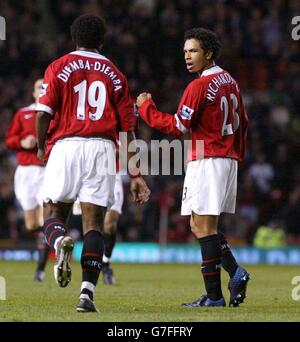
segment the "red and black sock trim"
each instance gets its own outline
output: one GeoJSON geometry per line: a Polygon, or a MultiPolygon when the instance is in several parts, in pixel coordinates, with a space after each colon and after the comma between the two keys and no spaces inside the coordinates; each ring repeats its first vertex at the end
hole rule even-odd
{"type": "Polygon", "coordinates": [[[61,219],[55,218],[50,218],[46,220],[45,220],[43,228],[44,233],[46,241],[50,247],[54,248],[54,244],[57,238],[63,236],[65,236],[66,232],[66,228],[64,223],[61,219]]]}
{"type": "Polygon", "coordinates": [[[202,261],[201,270],[204,277],[207,276],[217,275],[220,274],[221,260],[221,258],[219,257],[217,258],[211,259],[207,259],[202,261]]]}
{"type": "Polygon", "coordinates": [[[208,298],[213,300],[217,300],[222,297],[221,282],[220,273],[221,269],[221,248],[219,238],[217,234],[215,234],[198,239],[201,247],[202,261],[201,270],[203,277],[208,298]]]}

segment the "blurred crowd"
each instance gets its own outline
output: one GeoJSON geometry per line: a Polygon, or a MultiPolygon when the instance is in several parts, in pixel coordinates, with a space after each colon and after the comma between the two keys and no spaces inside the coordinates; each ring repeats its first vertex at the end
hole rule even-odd
{"type": "MultiPolygon", "coordinates": [[[[220,226],[235,244],[253,244],[257,228],[263,226],[273,230],[275,226],[283,230],[288,244],[300,244],[300,50],[300,44],[291,37],[291,18],[300,14],[300,2],[296,0],[268,0],[264,1],[248,0],[195,0],[51,0],[46,1],[30,0],[0,0],[0,14],[7,20],[7,41],[0,41],[0,111],[1,115],[0,136],[0,239],[19,240],[26,237],[23,226],[22,213],[15,199],[13,189],[13,177],[15,166],[15,155],[6,149],[3,139],[11,118],[18,108],[32,103],[32,87],[34,80],[43,75],[45,68],[50,61],[74,49],[69,33],[69,25],[78,14],[93,12],[103,16],[107,19],[108,33],[103,52],[110,59],[127,75],[133,95],[146,90],[151,93],[160,110],[172,113],[176,111],[179,100],[185,87],[192,78],[186,71],[182,51],[184,30],[200,25],[216,31],[222,42],[222,54],[217,63],[232,74],[238,80],[248,112],[250,122],[246,160],[240,167],[237,214],[221,217],[220,226]]],[[[131,203],[129,194],[125,196],[124,211],[119,223],[119,241],[157,241],[162,238],[158,232],[164,217],[168,217],[165,238],[169,242],[191,242],[193,238],[190,233],[188,219],[180,216],[181,194],[183,176],[156,176],[147,178],[152,191],[152,198],[148,204],[140,208],[131,203]]],[[[138,137],[148,142],[163,137],[141,123],[138,137]]],[[[125,194],[128,194],[129,179],[124,179],[125,194]]]]}

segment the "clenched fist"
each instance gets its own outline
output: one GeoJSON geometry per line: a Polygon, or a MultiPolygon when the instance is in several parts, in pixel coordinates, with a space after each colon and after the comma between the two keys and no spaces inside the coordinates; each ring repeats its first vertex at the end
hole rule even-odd
{"type": "Polygon", "coordinates": [[[136,102],[138,107],[139,107],[147,100],[152,98],[152,95],[149,93],[144,92],[142,93],[137,97],[137,101],[136,102]]]}
{"type": "Polygon", "coordinates": [[[21,147],[25,149],[32,149],[36,147],[37,143],[37,142],[36,138],[32,135],[30,135],[26,136],[24,139],[23,138],[20,142],[21,147]]]}

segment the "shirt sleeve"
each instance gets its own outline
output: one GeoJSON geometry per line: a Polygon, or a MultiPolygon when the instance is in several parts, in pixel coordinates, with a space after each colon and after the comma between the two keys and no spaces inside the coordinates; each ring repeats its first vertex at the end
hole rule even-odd
{"type": "Polygon", "coordinates": [[[39,101],[35,111],[42,111],[46,112],[51,115],[52,115],[57,111],[61,93],[60,89],[61,85],[56,75],[54,68],[54,64],[52,63],[47,67],[44,77],[42,87],[40,91],[38,102],[39,101]]]}
{"type": "Polygon", "coordinates": [[[204,100],[204,94],[200,82],[193,81],[187,86],[181,99],[178,107],[177,112],[175,115],[176,122],[178,129],[184,133],[190,130],[191,126],[197,115],[197,114],[201,112],[201,104],[204,104],[203,98],[204,100]]]}
{"type": "Polygon", "coordinates": [[[134,105],[134,101],[130,94],[127,78],[123,75],[122,76],[123,88],[116,90],[116,98],[115,96],[117,114],[118,118],[119,127],[119,131],[125,132],[134,131],[137,126],[137,117],[135,114],[134,105]]]}
{"type": "Polygon", "coordinates": [[[147,124],[148,126],[164,133],[177,136],[181,136],[184,132],[178,128],[178,127],[175,115],[158,111],[156,106],[152,99],[149,99],[142,104],[139,108],[139,113],[142,118],[147,124]]]}
{"type": "Polygon", "coordinates": [[[21,135],[22,127],[21,125],[19,112],[17,112],[13,118],[5,136],[5,141],[8,148],[14,150],[18,150],[22,149],[20,142],[21,140],[21,135]]]}
{"type": "Polygon", "coordinates": [[[192,120],[199,107],[199,103],[201,102],[201,90],[197,88],[194,82],[191,82],[185,90],[179,104],[178,109],[175,115],[167,113],[163,113],[158,111],[153,101],[149,100],[145,101],[143,105],[139,108],[139,112],[144,121],[151,127],[156,129],[166,134],[172,134],[170,135],[180,136],[188,132],[191,126],[192,120]]]}

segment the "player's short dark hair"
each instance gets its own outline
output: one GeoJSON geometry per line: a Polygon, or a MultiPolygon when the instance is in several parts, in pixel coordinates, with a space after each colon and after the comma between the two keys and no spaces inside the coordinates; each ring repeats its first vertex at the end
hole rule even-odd
{"type": "Polygon", "coordinates": [[[217,58],[219,56],[221,47],[221,43],[219,39],[216,34],[212,31],[208,29],[202,28],[198,27],[200,28],[193,28],[186,31],[184,37],[184,41],[188,40],[189,39],[193,39],[193,38],[199,41],[204,51],[207,52],[211,51],[212,53],[212,58],[213,60],[217,58]]]}
{"type": "Polygon", "coordinates": [[[80,47],[91,49],[98,49],[104,42],[104,38],[106,31],[105,21],[101,17],[94,14],[85,14],[80,16],[75,19],[71,26],[71,33],[72,39],[75,44],[80,47]]]}

